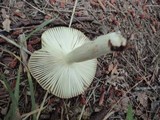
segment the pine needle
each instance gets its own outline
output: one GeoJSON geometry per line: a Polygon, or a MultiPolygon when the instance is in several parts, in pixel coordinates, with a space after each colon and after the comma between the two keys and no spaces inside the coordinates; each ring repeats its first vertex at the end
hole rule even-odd
{"type": "Polygon", "coordinates": [[[74,8],[73,9],[70,21],[69,25],[69,29],[70,28],[73,20],[75,11],[77,4],[78,0],[75,0],[74,8]]]}

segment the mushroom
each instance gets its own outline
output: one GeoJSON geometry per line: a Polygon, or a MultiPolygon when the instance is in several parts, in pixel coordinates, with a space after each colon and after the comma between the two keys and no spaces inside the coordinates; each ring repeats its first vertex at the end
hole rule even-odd
{"type": "Polygon", "coordinates": [[[41,38],[42,40],[42,48],[34,52],[31,56],[29,60],[28,66],[32,75],[37,81],[41,86],[44,89],[58,97],[63,98],[70,98],[78,95],[83,93],[90,85],[94,78],[96,72],[97,62],[96,58],[102,55],[109,53],[113,51],[119,51],[123,50],[126,45],[126,39],[118,32],[114,32],[104,35],[97,37],[94,41],[90,41],[83,33],[78,30],[72,28],[62,27],[56,27],[48,30],[43,33],[41,38]]]}

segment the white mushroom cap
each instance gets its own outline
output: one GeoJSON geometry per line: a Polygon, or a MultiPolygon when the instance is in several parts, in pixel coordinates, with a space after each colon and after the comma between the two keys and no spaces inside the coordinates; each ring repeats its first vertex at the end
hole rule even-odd
{"type": "Polygon", "coordinates": [[[33,76],[42,87],[42,88],[59,97],[64,98],[70,98],[78,95],[84,92],[91,83],[92,82],[95,75],[97,63],[97,60],[95,59],[85,61],[71,64],[66,62],[65,56],[76,48],[80,46],[89,41],[89,39],[81,32],[77,30],[72,28],[62,27],[55,27],[57,28],[52,28],[46,31],[42,34],[42,47],[40,50],[36,51],[31,55],[28,66],[29,66],[30,71],[33,76]]]}

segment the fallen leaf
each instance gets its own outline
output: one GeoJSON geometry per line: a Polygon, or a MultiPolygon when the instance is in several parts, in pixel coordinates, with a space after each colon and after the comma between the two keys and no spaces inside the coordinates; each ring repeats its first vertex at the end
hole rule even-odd
{"type": "Polygon", "coordinates": [[[139,28],[141,27],[141,24],[139,22],[135,22],[136,27],[139,28]]]}
{"type": "Polygon", "coordinates": [[[22,8],[24,6],[24,2],[22,1],[18,2],[16,2],[14,6],[16,8],[22,8]]]}
{"type": "Polygon", "coordinates": [[[156,1],[159,6],[160,4],[160,0],[158,0],[156,1]]]}
{"type": "Polygon", "coordinates": [[[102,106],[104,102],[105,92],[105,88],[106,87],[102,86],[101,91],[101,95],[99,101],[99,106],[102,106]]]}
{"type": "Polygon", "coordinates": [[[116,73],[118,73],[117,68],[117,63],[112,70],[111,75],[112,75],[116,73]]]}
{"type": "Polygon", "coordinates": [[[130,36],[130,40],[134,40],[135,38],[135,34],[133,32],[130,36]]]}
{"type": "Polygon", "coordinates": [[[116,19],[118,18],[113,17],[112,16],[111,21],[113,24],[118,26],[119,24],[120,26],[120,22],[116,19]]]}
{"type": "Polygon", "coordinates": [[[139,18],[140,16],[140,19],[145,19],[146,17],[145,13],[141,13],[143,14],[140,14],[139,18]]]}
{"type": "Polygon", "coordinates": [[[156,33],[156,28],[152,25],[151,24],[151,28],[154,33],[156,33]]]}
{"type": "Polygon", "coordinates": [[[111,4],[115,4],[116,1],[115,0],[111,0],[111,4]]]}
{"type": "Polygon", "coordinates": [[[137,98],[139,102],[140,102],[143,107],[147,107],[148,103],[147,105],[148,101],[148,97],[145,92],[141,93],[138,93],[137,98]]]}
{"type": "Polygon", "coordinates": [[[153,26],[158,26],[159,24],[157,20],[157,19],[151,17],[151,19],[153,26]]]}
{"type": "Polygon", "coordinates": [[[61,0],[60,5],[61,8],[65,8],[65,6],[67,2],[67,0],[61,0]]]}
{"type": "Polygon", "coordinates": [[[131,14],[131,15],[134,19],[136,15],[136,14],[134,9],[131,9],[127,11],[131,14]]]}
{"type": "Polygon", "coordinates": [[[10,69],[11,68],[15,68],[18,62],[18,61],[15,57],[9,64],[10,69]]]}
{"type": "Polygon", "coordinates": [[[49,3],[53,5],[55,4],[56,0],[49,0],[49,3]]]}
{"type": "Polygon", "coordinates": [[[0,43],[5,43],[6,41],[4,39],[0,38],[0,43]]]}
{"type": "Polygon", "coordinates": [[[25,18],[26,18],[25,14],[24,14],[18,9],[14,11],[14,16],[16,16],[24,19],[25,18]]]}
{"type": "Polygon", "coordinates": [[[50,105],[54,103],[55,102],[55,98],[50,98],[48,101],[48,105],[50,105]]]}
{"type": "Polygon", "coordinates": [[[142,7],[143,11],[147,11],[147,5],[143,5],[142,7]]]}
{"type": "Polygon", "coordinates": [[[35,51],[31,44],[29,44],[28,43],[27,48],[30,52],[34,52],[35,51]]]}
{"type": "Polygon", "coordinates": [[[108,109],[106,108],[104,108],[98,112],[93,112],[90,116],[91,119],[89,120],[109,120],[106,118],[108,118],[113,114],[116,112],[113,110],[109,112],[108,113],[108,109]]]}
{"type": "Polygon", "coordinates": [[[151,120],[147,118],[150,118],[145,114],[143,113],[145,112],[139,109],[135,109],[135,113],[134,114],[138,116],[141,116],[141,119],[144,120],[151,120]]]}
{"type": "Polygon", "coordinates": [[[12,90],[14,90],[16,85],[16,80],[14,79],[11,84],[12,85],[10,85],[12,90]]]}
{"type": "Polygon", "coordinates": [[[81,95],[80,99],[80,103],[84,105],[86,104],[86,99],[84,95],[81,95]]]}
{"type": "Polygon", "coordinates": [[[108,72],[111,72],[113,70],[114,66],[112,63],[108,66],[108,72]]]}
{"type": "Polygon", "coordinates": [[[2,115],[6,115],[8,108],[6,106],[5,108],[1,108],[1,113],[2,115]]]}
{"type": "Polygon", "coordinates": [[[48,13],[45,17],[46,20],[52,19],[52,16],[49,14],[48,13]]]}
{"type": "Polygon", "coordinates": [[[136,76],[135,79],[136,81],[140,81],[144,78],[140,76],[136,76]]]}
{"type": "Polygon", "coordinates": [[[99,67],[97,68],[96,77],[100,78],[98,77],[101,77],[103,74],[103,69],[102,71],[99,67]]]}
{"type": "Polygon", "coordinates": [[[7,15],[6,10],[2,8],[1,11],[3,20],[4,19],[5,19],[7,15]]]}
{"type": "Polygon", "coordinates": [[[96,2],[98,1],[91,0],[90,3],[92,5],[98,7],[100,5],[96,2]]]}
{"type": "Polygon", "coordinates": [[[3,21],[2,26],[3,24],[3,29],[8,32],[10,32],[11,28],[10,27],[11,22],[9,18],[10,17],[5,17],[7,18],[3,21]]]}
{"type": "Polygon", "coordinates": [[[10,65],[9,64],[13,59],[13,58],[6,56],[4,56],[2,60],[2,63],[6,65],[10,65]]]}
{"type": "Polygon", "coordinates": [[[28,43],[32,45],[36,45],[36,44],[40,43],[41,39],[40,41],[40,38],[35,38],[31,40],[28,42],[28,43]]]}
{"type": "Polygon", "coordinates": [[[123,97],[124,97],[120,102],[121,106],[121,109],[125,111],[127,111],[129,102],[130,101],[129,96],[128,98],[125,94],[123,97]]]}
{"type": "Polygon", "coordinates": [[[86,108],[83,113],[82,119],[85,120],[86,120],[91,116],[91,112],[89,108],[86,108]]]}
{"type": "Polygon", "coordinates": [[[139,5],[141,1],[139,0],[135,0],[135,4],[138,6],[139,5]]]}
{"type": "Polygon", "coordinates": [[[11,34],[15,36],[19,36],[19,33],[20,35],[23,31],[23,29],[18,29],[16,30],[11,34]]]}

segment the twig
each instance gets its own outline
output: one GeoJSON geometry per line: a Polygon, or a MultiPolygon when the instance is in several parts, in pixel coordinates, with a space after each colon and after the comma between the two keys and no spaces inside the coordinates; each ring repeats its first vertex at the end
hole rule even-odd
{"type": "MultiPolygon", "coordinates": [[[[123,98],[122,96],[117,102],[113,105],[112,106],[108,113],[110,113],[114,108],[123,98]]],[[[128,90],[127,91],[125,94],[129,93],[130,91],[143,81],[143,79],[137,83],[128,90]]]]}
{"type": "Polygon", "coordinates": [[[76,7],[78,0],[76,0],[74,6],[73,10],[70,21],[69,26],[70,28],[73,20],[73,19],[76,7]]]}
{"type": "Polygon", "coordinates": [[[106,0],[107,4],[119,12],[123,14],[122,15],[126,16],[124,13],[114,6],[107,0],[106,0]]]}
{"type": "Polygon", "coordinates": [[[38,11],[44,14],[47,14],[45,12],[34,6],[25,0],[22,1],[24,2],[32,7],[38,11]]]}
{"type": "MultiPolygon", "coordinates": [[[[23,114],[23,115],[20,117],[24,119],[21,120],[26,120],[27,118],[33,114],[37,113],[38,111],[39,113],[39,109],[37,109],[28,113],[23,114]]],[[[42,110],[46,108],[46,106],[42,108],[42,110]]]]}
{"type": "Polygon", "coordinates": [[[103,120],[107,120],[111,115],[115,113],[115,111],[112,111],[110,112],[106,115],[105,116],[103,119],[103,120]]]}
{"type": "Polygon", "coordinates": [[[1,62],[0,61],[0,65],[1,65],[8,68],[8,66],[1,62]]]}
{"type": "Polygon", "coordinates": [[[144,78],[142,74],[136,70],[136,68],[125,58],[122,54],[123,59],[134,69],[134,71],[142,77],[142,81],[143,79],[147,84],[150,88],[151,87],[154,92],[159,96],[159,95],[150,84],[149,85],[146,79],[147,78],[144,78]]]}
{"type": "Polygon", "coordinates": [[[160,7],[160,5],[146,5],[146,7],[160,7]]]}
{"type": "Polygon", "coordinates": [[[48,95],[48,90],[45,95],[41,105],[37,115],[37,120],[39,119],[40,114],[43,109],[44,104],[48,95]]]}
{"type": "Polygon", "coordinates": [[[138,91],[144,91],[153,89],[156,90],[160,89],[160,86],[155,86],[151,88],[149,87],[137,87],[133,90],[138,91]]]}
{"type": "Polygon", "coordinates": [[[102,8],[104,12],[106,11],[105,7],[101,1],[102,0],[98,0],[98,2],[102,8]]]}
{"type": "MultiPolygon", "coordinates": [[[[67,106],[64,100],[63,100],[63,103],[64,103],[64,109],[62,108],[62,111],[61,111],[61,118],[63,120],[63,112],[65,111],[66,113],[68,113],[68,109],[67,109],[67,106]],[[65,109],[65,110],[64,109],[65,109]]],[[[69,115],[68,114],[66,114],[66,119],[69,120],[69,115]]]]}
{"type": "MultiPolygon", "coordinates": [[[[82,116],[84,112],[84,110],[86,106],[86,105],[88,102],[95,91],[95,90],[97,87],[100,81],[100,79],[98,79],[98,81],[95,87],[94,88],[86,101],[86,104],[84,105],[83,105],[81,113],[78,120],[81,120],[82,116]]],[[[96,79],[97,79],[97,78],[96,77],[96,79]]]]}

